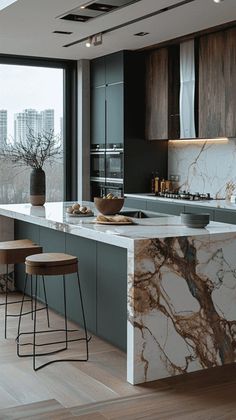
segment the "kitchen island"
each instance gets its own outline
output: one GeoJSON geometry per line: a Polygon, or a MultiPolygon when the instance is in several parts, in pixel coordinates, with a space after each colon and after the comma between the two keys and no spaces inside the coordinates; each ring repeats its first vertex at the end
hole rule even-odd
{"type": "MultiPolygon", "coordinates": [[[[135,219],[136,224],[127,226],[101,225],[95,224],[93,217],[77,218],[69,217],[66,213],[66,207],[71,203],[48,203],[43,207],[32,207],[28,204],[0,205],[0,214],[4,224],[7,219],[15,219],[15,238],[27,236],[41,244],[46,252],[66,251],[79,256],[82,286],[86,291],[86,305],[89,321],[89,328],[98,335],[119,346],[123,331],[122,325],[126,324],[127,336],[127,379],[130,383],[135,384],[221,365],[235,362],[236,356],[235,344],[236,332],[236,226],[212,222],[204,229],[190,229],[181,225],[180,218],[175,216],[150,218],[144,219],[135,219]]],[[[77,305],[72,282],[68,293],[71,312],[70,317],[80,322],[74,309],[77,305]]],[[[58,302],[60,290],[51,280],[47,285],[52,302],[58,302]]],[[[23,273],[18,271],[17,285],[21,290],[23,273]]]]}

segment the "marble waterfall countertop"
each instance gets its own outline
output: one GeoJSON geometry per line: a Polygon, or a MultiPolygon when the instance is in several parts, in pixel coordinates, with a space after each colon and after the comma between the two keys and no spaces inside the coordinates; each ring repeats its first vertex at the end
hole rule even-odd
{"type": "Polygon", "coordinates": [[[16,219],[114,245],[127,248],[127,379],[132,385],[166,377],[214,367],[236,361],[236,245],[236,226],[212,222],[204,229],[190,229],[180,225],[180,217],[160,217],[136,220],[138,224],[131,226],[106,226],[94,224],[94,218],[70,218],[65,211],[69,203],[48,203],[43,207],[32,207],[28,204],[0,205],[0,215],[16,219]]]}
{"type": "Polygon", "coordinates": [[[236,225],[214,222],[210,222],[206,228],[202,229],[192,229],[182,225],[179,216],[168,216],[164,217],[162,212],[155,217],[143,219],[134,219],[135,225],[103,225],[95,223],[96,214],[98,213],[92,202],[83,202],[83,205],[89,206],[95,213],[95,217],[71,217],[66,212],[66,208],[72,204],[71,202],[57,202],[55,203],[47,203],[43,206],[32,206],[29,204],[20,204],[0,205],[0,215],[8,217],[64,232],[90,239],[126,248],[132,247],[135,240],[145,240],[159,238],[191,236],[205,236],[224,233],[236,233],[236,225]]]}
{"type": "Polygon", "coordinates": [[[148,193],[128,193],[124,196],[131,198],[137,198],[147,200],[159,201],[165,203],[163,202],[170,203],[176,203],[186,205],[193,205],[207,207],[215,209],[218,208],[222,209],[235,210],[236,212],[236,203],[232,203],[228,200],[223,199],[201,200],[197,201],[193,201],[181,199],[164,198],[155,196],[154,194],[148,193]]]}

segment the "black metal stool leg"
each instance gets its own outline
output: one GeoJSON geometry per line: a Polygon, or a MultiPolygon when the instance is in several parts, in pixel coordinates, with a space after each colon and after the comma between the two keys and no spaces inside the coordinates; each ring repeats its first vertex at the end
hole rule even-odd
{"type": "Polygon", "coordinates": [[[68,335],[67,318],[67,311],[66,294],[66,288],[65,279],[65,275],[63,275],[63,285],[64,301],[64,313],[65,325],[65,329],[66,345],[66,349],[68,349],[68,335]]]}
{"type": "Polygon", "coordinates": [[[44,275],[42,275],[42,279],[44,292],[45,304],[46,305],[47,319],[48,327],[50,328],[49,316],[48,305],[47,299],[46,292],[45,282],[44,275]]]}
{"type": "Polygon", "coordinates": [[[35,298],[34,315],[34,322],[33,339],[33,369],[36,370],[36,359],[35,361],[36,355],[36,328],[37,308],[37,295],[38,281],[38,277],[36,274],[36,278],[35,283],[36,281],[35,288],[35,298]]]}
{"type": "Polygon", "coordinates": [[[32,278],[32,274],[30,277],[30,289],[31,305],[31,318],[33,321],[33,289],[32,280],[33,282],[32,278]]]}
{"type": "Polygon", "coordinates": [[[7,336],[7,318],[8,302],[8,263],[6,266],[6,278],[5,285],[6,289],[5,294],[5,330],[4,335],[6,340],[7,336]]]}
{"type": "Polygon", "coordinates": [[[77,271],[77,275],[78,283],[80,298],[81,307],[83,320],[84,329],[85,333],[86,349],[86,362],[89,358],[88,343],[89,342],[91,337],[89,338],[88,336],[86,322],[85,318],[84,307],[83,303],[81,287],[80,282],[78,269],[77,271]]]}
{"type": "Polygon", "coordinates": [[[26,287],[27,287],[28,274],[26,274],[25,277],[25,281],[24,285],[23,296],[22,298],[20,310],[18,324],[17,339],[16,337],[17,347],[17,354],[20,358],[19,349],[19,340],[20,328],[21,324],[22,314],[25,298],[26,287]]]}

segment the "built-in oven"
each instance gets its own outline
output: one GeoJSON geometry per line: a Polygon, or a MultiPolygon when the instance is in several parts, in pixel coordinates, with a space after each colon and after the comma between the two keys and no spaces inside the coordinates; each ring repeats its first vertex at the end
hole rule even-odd
{"type": "Polygon", "coordinates": [[[90,154],[91,164],[91,177],[97,177],[102,178],[100,177],[105,177],[106,160],[105,159],[105,149],[99,149],[99,146],[98,148],[91,150],[90,154]]]}
{"type": "Polygon", "coordinates": [[[122,148],[118,148],[115,146],[112,148],[107,148],[105,154],[105,166],[106,178],[115,179],[122,179],[123,181],[123,150],[122,148]]]}
{"type": "Polygon", "coordinates": [[[122,179],[118,179],[114,180],[115,179],[110,179],[91,177],[91,199],[93,200],[94,197],[103,197],[107,195],[108,193],[112,193],[115,196],[119,197],[123,196],[123,181],[122,179]]]}

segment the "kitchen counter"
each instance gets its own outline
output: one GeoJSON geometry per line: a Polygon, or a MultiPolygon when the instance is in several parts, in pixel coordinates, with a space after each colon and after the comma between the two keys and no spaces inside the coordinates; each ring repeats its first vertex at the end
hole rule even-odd
{"type": "MultiPolygon", "coordinates": [[[[204,229],[190,229],[181,225],[180,218],[175,216],[135,220],[137,224],[130,226],[110,226],[93,224],[93,217],[81,218],[71,218],[65,214],[65,210],[69,203],[48,203],[43,207],[32,207],[28,204],[0,205],[0,216],[10,218],[46,228],[51,231],[59,231],[74,237],[83,238],[127,249],[127,271],[126,275],[127,303],[123,316],[127,317],[127,379],[130,383],[135,384],[221,365],[236,362],[235,342],[236,308],[236,226],[212,222],[204,229]]],[[[119,273],[122,268],[113,267],[110,273],[119,273]]],[[[109,263],[104,258],[103,266],[109,263]]],[[[116,311],[112,315],[115,320],[116,311]]]]}
{"type": "Polygon", "coordinates": [[[154,194],[148,193],[136,193],[132,194],[130,193],[124,195],[127,197],[149,200],[153,200],[158,202],[175,203],[186,205],[193,205],[207,207],[215,209],[221,209],[236,210],[236,204],[230,202],[230,201],[222,199],[218,199],[193,201],[181,199],[164,198],[155,196],[154,194]]]}

